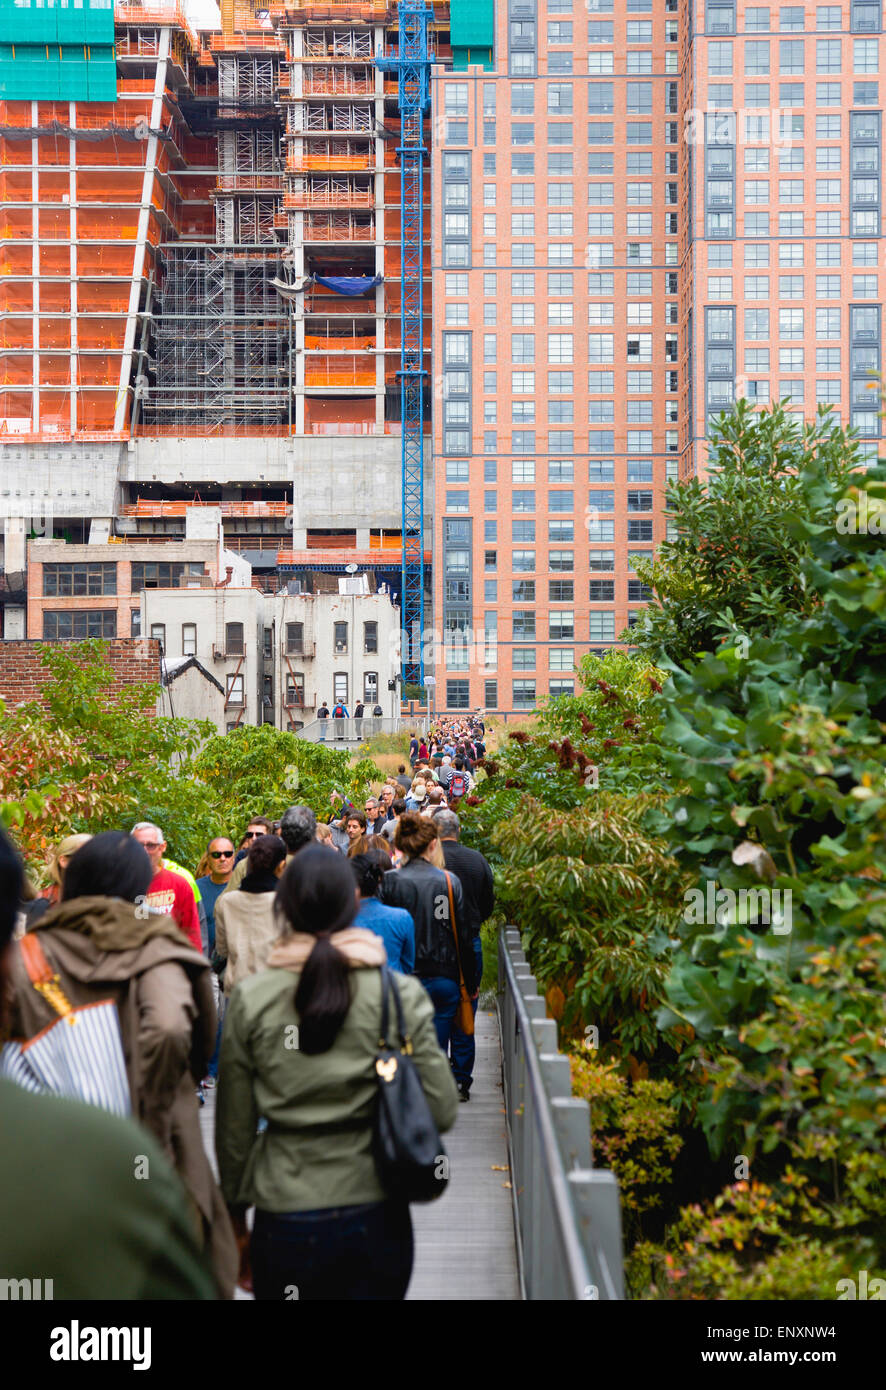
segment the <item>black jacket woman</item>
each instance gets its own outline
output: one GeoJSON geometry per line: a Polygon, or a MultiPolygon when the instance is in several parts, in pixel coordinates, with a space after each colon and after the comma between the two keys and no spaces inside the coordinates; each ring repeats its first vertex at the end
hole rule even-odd
{"type": "Polygon", "coordinates": [[[460,995],[459,977],[461,968],[468,993],[473,996],[476,991],[474,956],[470,930],[467,924],[461,885],[456,876],[436,866],[433,860],[439,856],[438,834],[433,819],[414,812],[406,812],[399,819],[393,840],[405,861],[400,869],[385,875],[383,900],[386,904],[405,908],[412,916],[415,926],[415,972],[430,995],[435,1009],[435,1024],[441,1047],[447,1052],[460,995]]]}

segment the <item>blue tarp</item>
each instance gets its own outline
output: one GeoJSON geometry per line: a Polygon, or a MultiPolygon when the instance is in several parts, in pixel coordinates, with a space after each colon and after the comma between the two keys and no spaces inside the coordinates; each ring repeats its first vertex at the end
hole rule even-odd
{"type": "Polygon", "coordinates": [[[341,295],[351,297],[363,296],[382,282],[382,276],[366,277],[343,277],[319,276],[314,277],[317,284],[324,286],[341,295]]]}

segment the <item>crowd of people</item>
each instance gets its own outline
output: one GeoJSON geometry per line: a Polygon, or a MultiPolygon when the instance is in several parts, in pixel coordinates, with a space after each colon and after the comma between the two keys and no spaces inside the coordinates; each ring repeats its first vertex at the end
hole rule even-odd
{"type": "MultiPolygon", "coordinates": [[[[445,721],[425,741],[413,736],[408,762],[359,808],[335,793],[326,824],[308,806],[292,805],[280,819],[252,816],[240,837],[214,836],[194,872],[169,858],[164,830],[152,823],[61,839],[49,863],[50,887],[34,897],[11,842],[0,840],[0,1123],[25,1139],[0,1155],[0,1274],[14,1276],[36,1267],[55,1280],[55,1297],[231,1298],[237,1283],[264,1298],[396,1299],[406,1296],[413,1254],[409,1206],[381,1183],[372,1146],[383,966],[396,973],[411,1053],[435,1124],[444,1133],[472,1092],[475,1042],[458,1006],[467,997],[475,1014],[483,970],[481,926],[493,911],[493,879],[485,858],[460,843],[459,811],[485,747],[482,723],[445,721]],[[59,1017],[73,1023],[110,1000],[116,1009],[131,1119],[59,1097],[89,1095],[88,1074],[67,1077],[67,1085],[24,1087],[29,1051],[59,1017]],[[215,1087],[217,1183],[201,1135],[199,1108],[215,1087]],[[74,1156],[61,1183],[45,1184],[39,1153],[61,1147],[74,1156]],[[157,1182],[139,1182],[142,1160],[157,1182]]],[[[76,1065],[87,1074],[93,1063],[85,1050],[76,1065]]]]}

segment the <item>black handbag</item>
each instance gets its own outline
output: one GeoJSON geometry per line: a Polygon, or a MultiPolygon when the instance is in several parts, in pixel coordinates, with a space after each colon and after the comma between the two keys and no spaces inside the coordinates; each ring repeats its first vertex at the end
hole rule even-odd
{"type": "Polygon", "coordinates": [[[375,1063],[378,1089],[373,1141],[374,1154],[381,1183],[390,1198],[407,1202],[429,1202],[441,1196],[448,1182],[448,1161],[412,1056],[412,1042],[406,1030],[399,991],[391,971],[385,965],[381,969],[382,993],[382,1012],[378,1054],[375,1063]],[[394,998],[400,1042],[400,1048],[390,1047],[388,1039],[390,993],[394,998]]]}

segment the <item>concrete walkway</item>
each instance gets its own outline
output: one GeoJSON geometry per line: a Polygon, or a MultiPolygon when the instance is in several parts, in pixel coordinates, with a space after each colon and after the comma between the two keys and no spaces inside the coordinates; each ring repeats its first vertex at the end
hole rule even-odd
{"type": "Polygon", "coordinates": [[[455,1127],[443,1139],[450,1162],[450,1181],[443,1197],[431,1204],[411,1207],[416,1247],[415,1263],[407,1300],[519,1300],[519,1292],[504,1109],[502,1096],[501,1061],[498,1022],[495,1012],[480,1009],[476,1021],[477,1056],[470,1102],[460,1105],[455,1127]]]}
{"type": "MultiPolygon", "coordinates": [[[[476,1021],[477,1057],[470,1102],[459,1105],[456,1125],[443,1139],[450,1162],[450,1181],[444,1194],[437,1202],[411,1207],[415,1239],[415,1264],[406,1299],[433,1301],[460,1300],[519,1300],[519,1292],[502,1087],[498,1021],[494,1011],[480,1009],[476,1021]]],[[[215,1172],[214,1136],[215,1091],[209,1090],[200,1117],[205,1146],[215,1172]]],[[[238,1288],[236,1299],[251,1298],[238,1288]]]]}

